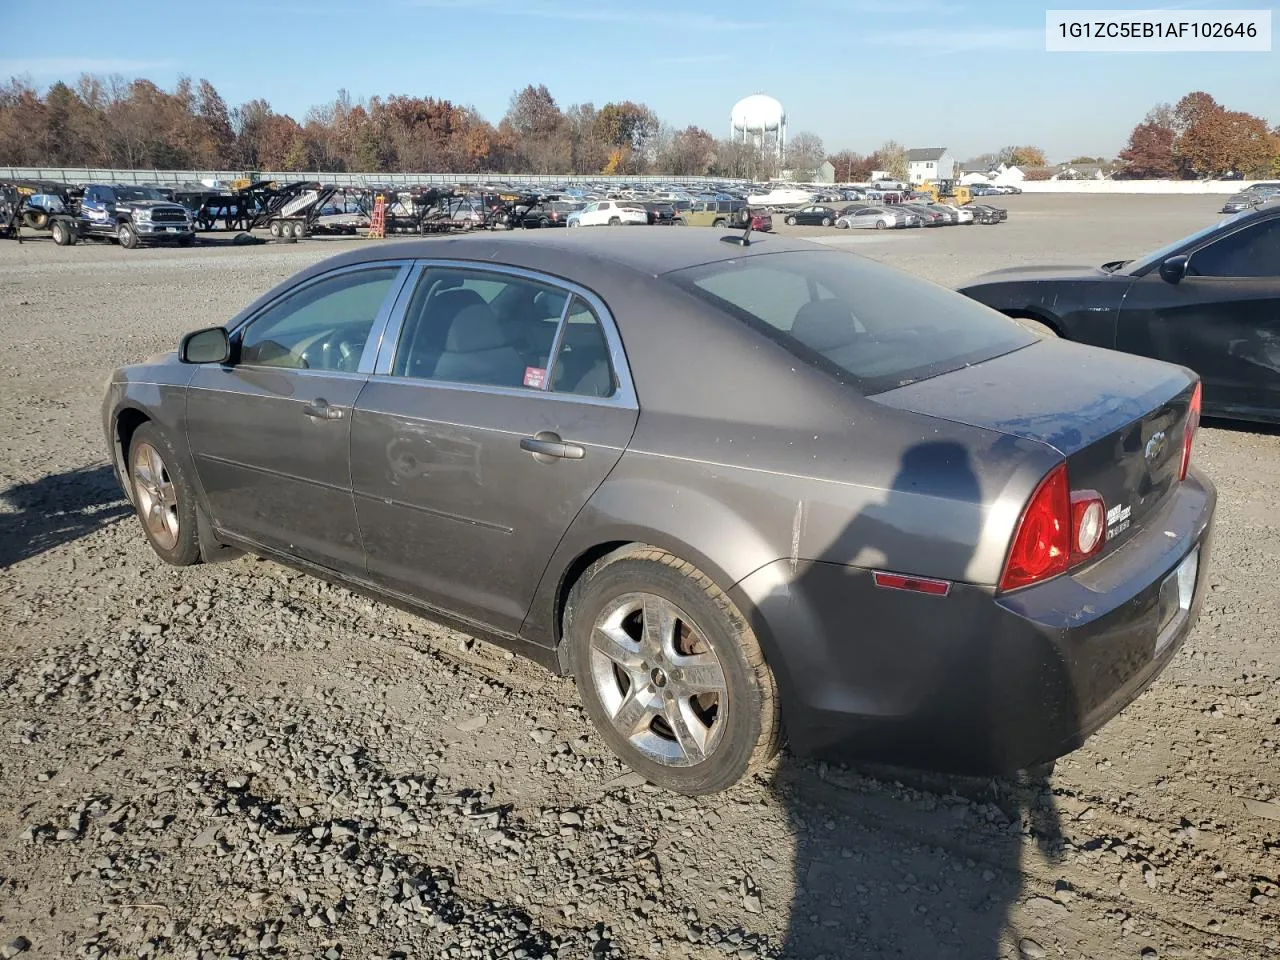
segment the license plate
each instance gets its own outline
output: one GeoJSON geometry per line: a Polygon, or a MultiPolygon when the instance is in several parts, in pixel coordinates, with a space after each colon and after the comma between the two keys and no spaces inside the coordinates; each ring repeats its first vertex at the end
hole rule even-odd
{"type": "Polygon", "coordinates": [[[168,227],[165,229],[169,232],[174,233],[180,232],[180,228],[176,227],[168,227]]]}
{"type": "Polygon", "coordinates": [[[1198,570],[1199,548],[1198,545],[1174,570],[1165,577],[1161,584],[1159,596],[1159,628],[1156,645],[1155,654],[1159,655],[1171,641],[1176,633],[1176,629],[1170,629],[1180,614],[1184,614],[1190,610],[1193,600],[1198,570]]]}

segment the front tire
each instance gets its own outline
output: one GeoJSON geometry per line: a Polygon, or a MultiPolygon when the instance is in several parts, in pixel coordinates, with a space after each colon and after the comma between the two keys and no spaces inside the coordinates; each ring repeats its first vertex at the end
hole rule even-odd
{"type": "Polygon", "coordinates": [[[822,227],[830,227],[832,222],[830,218],[824,217],[821,222],[822,227]]]}
{"type": "Polygon", "coordinates": [[[785,221],[788,225],[793,226],[797,225],[797,220],[795,216],[788,216],[785,221]]]}
{"type": "Polygon", "coordinates": [[[781,725],[776,685],[750,624],[717,586],[694,566],[656,547],[633,544],[595,562],[572,588],[565,610],[565,637],[582,702],[602,738],[625,763],[654,784],[677,793],[697,795],[720,792],[768,762],[780,747],[781,725]]]}
{"type": "Polygon", "coordinates": [[[883,230],[887,228],[887,222],[884,220],[876,220],[876,230],[883,230]]]}
{"type": "Polygon", "coordinates": [[[608,220],[608,226],[616,226],[621,225],[621,220],[617,217],[613,217],[608,220]]]}
{"type": "Polygon", "coordinates": [[[155,553],[166,563],[177,566],[192,565],[200,560],[195,499],[192,486],[185,475],[180,458],[161,430],[150,422],[140,425],[132,435],[127,453],[128,477],[135,509],[144,532],[155,553]]]}
{"type": "Polygon", "coordinates": [[[119,224],[117,232],[117,238],[120,246],[125,249],[136,249],[139,245],[139,239],[135,228],[128,222],[119,224]]]}

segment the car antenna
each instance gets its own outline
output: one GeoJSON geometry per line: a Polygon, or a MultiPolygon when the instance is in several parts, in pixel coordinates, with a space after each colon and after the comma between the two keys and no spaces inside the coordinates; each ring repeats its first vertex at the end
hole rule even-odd
{"type": "Polygon", "coordinates": [[[720,237],[721,241],[735,244],[743,246],[749,246],[751,242],[749,238],[751,232],[752,218],[751,213],[749,208],[744,208],[746,224],[745,229],[741,235],[727,235],[720,237]]]}

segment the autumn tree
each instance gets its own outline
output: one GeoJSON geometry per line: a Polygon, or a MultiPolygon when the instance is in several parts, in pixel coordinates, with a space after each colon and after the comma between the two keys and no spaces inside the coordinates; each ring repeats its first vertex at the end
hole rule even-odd
{"type": "Polygon", "coordinates": [[[1017,166],[1021,168],[1042,168],[1047,166],[1047,161],[1044,153],[1040,148],[1032,146],[1009,146],[1000,151],[1001,161],[1011,166],[1017,166]]]}
{"type": "Polygon", "coordinates": [[[827,160],[832,163],[835,173],[835,180],[842,182],[861,182],[870,179],[872,167],[870,158],[850,150],[843,150],[828,157],[827,160]]]}
{"type": "Polygon", "coordinates": [[[876,161],[874,169],[886,171],[893,179],[903,182],[908,180],[907,150],[900,144],[892,139],[883,143],[873,156],[876,161]]]}
{"type": "Polygon", "coordinates": [[[705,176],[716,156],[716,145],[714,137],[706,130],[696,126],[691,126],[674,133],[659,158],[663,171],[678,176],[705,176]]]}
{"type": "Polygon", "coordinates": [[[1174,156],[1175,131],[1172,127],[1149,121],[1145,121],[1134,128],[1130,135],[1127,145],[1118,155],[1124,163],[1125,176],[1141,179],[1157,178],[1172,178],[1177,174],[1178,166],[1174,156]]]}
{"type": "Polygon", "coordinates": [[[530,85],[512,95],[508,111],[501,124],[517,141],[517,150],[527,165],[530,173],[548,174],[562,172],[569,166],[570,156],[567,121],[546,85],[530,85]]]}
{"type": "Polygon", "coordinates": [[[827,155],[821,138],[810,132],[799,132],[787,143],[786,164],[793,179],[800,181],[810,181],[816,178],[818,170],[827,155]]]}

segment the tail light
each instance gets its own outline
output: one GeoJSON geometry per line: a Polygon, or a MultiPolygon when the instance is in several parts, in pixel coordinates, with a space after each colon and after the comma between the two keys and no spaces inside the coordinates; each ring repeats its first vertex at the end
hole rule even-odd
{"type": "Polygon", "coordinates": [[[1202,384],[1197,381],[1189,406],[1184,428],[1183,446],[1179,480],[1185,480],[1189,467],[1194,437],[1200,423],[1202,400],[1202,384]]]}
{"type": "Polygon", "coordinates": [[[1032,495],[1019,521],[1000,582],[1000,590],[1010,590],[1040,582],[1061,574],[1098,553],[1106,540],[1106,507],[1101,495],[1091,490],[1071,491],[1066,463],[1062,462],[1051,470],[1041,481],[1032,495]]]}
{"type": "Polygon", "coordinates": [[[1019,521],[1000,583],[1001,590],[1010,590],[1044,580],[1062,573],[1068,569],[1071,551],[1070,534],[1070,497],[1065,461],[1053,469],[1038,485],[1019,521]]]}

